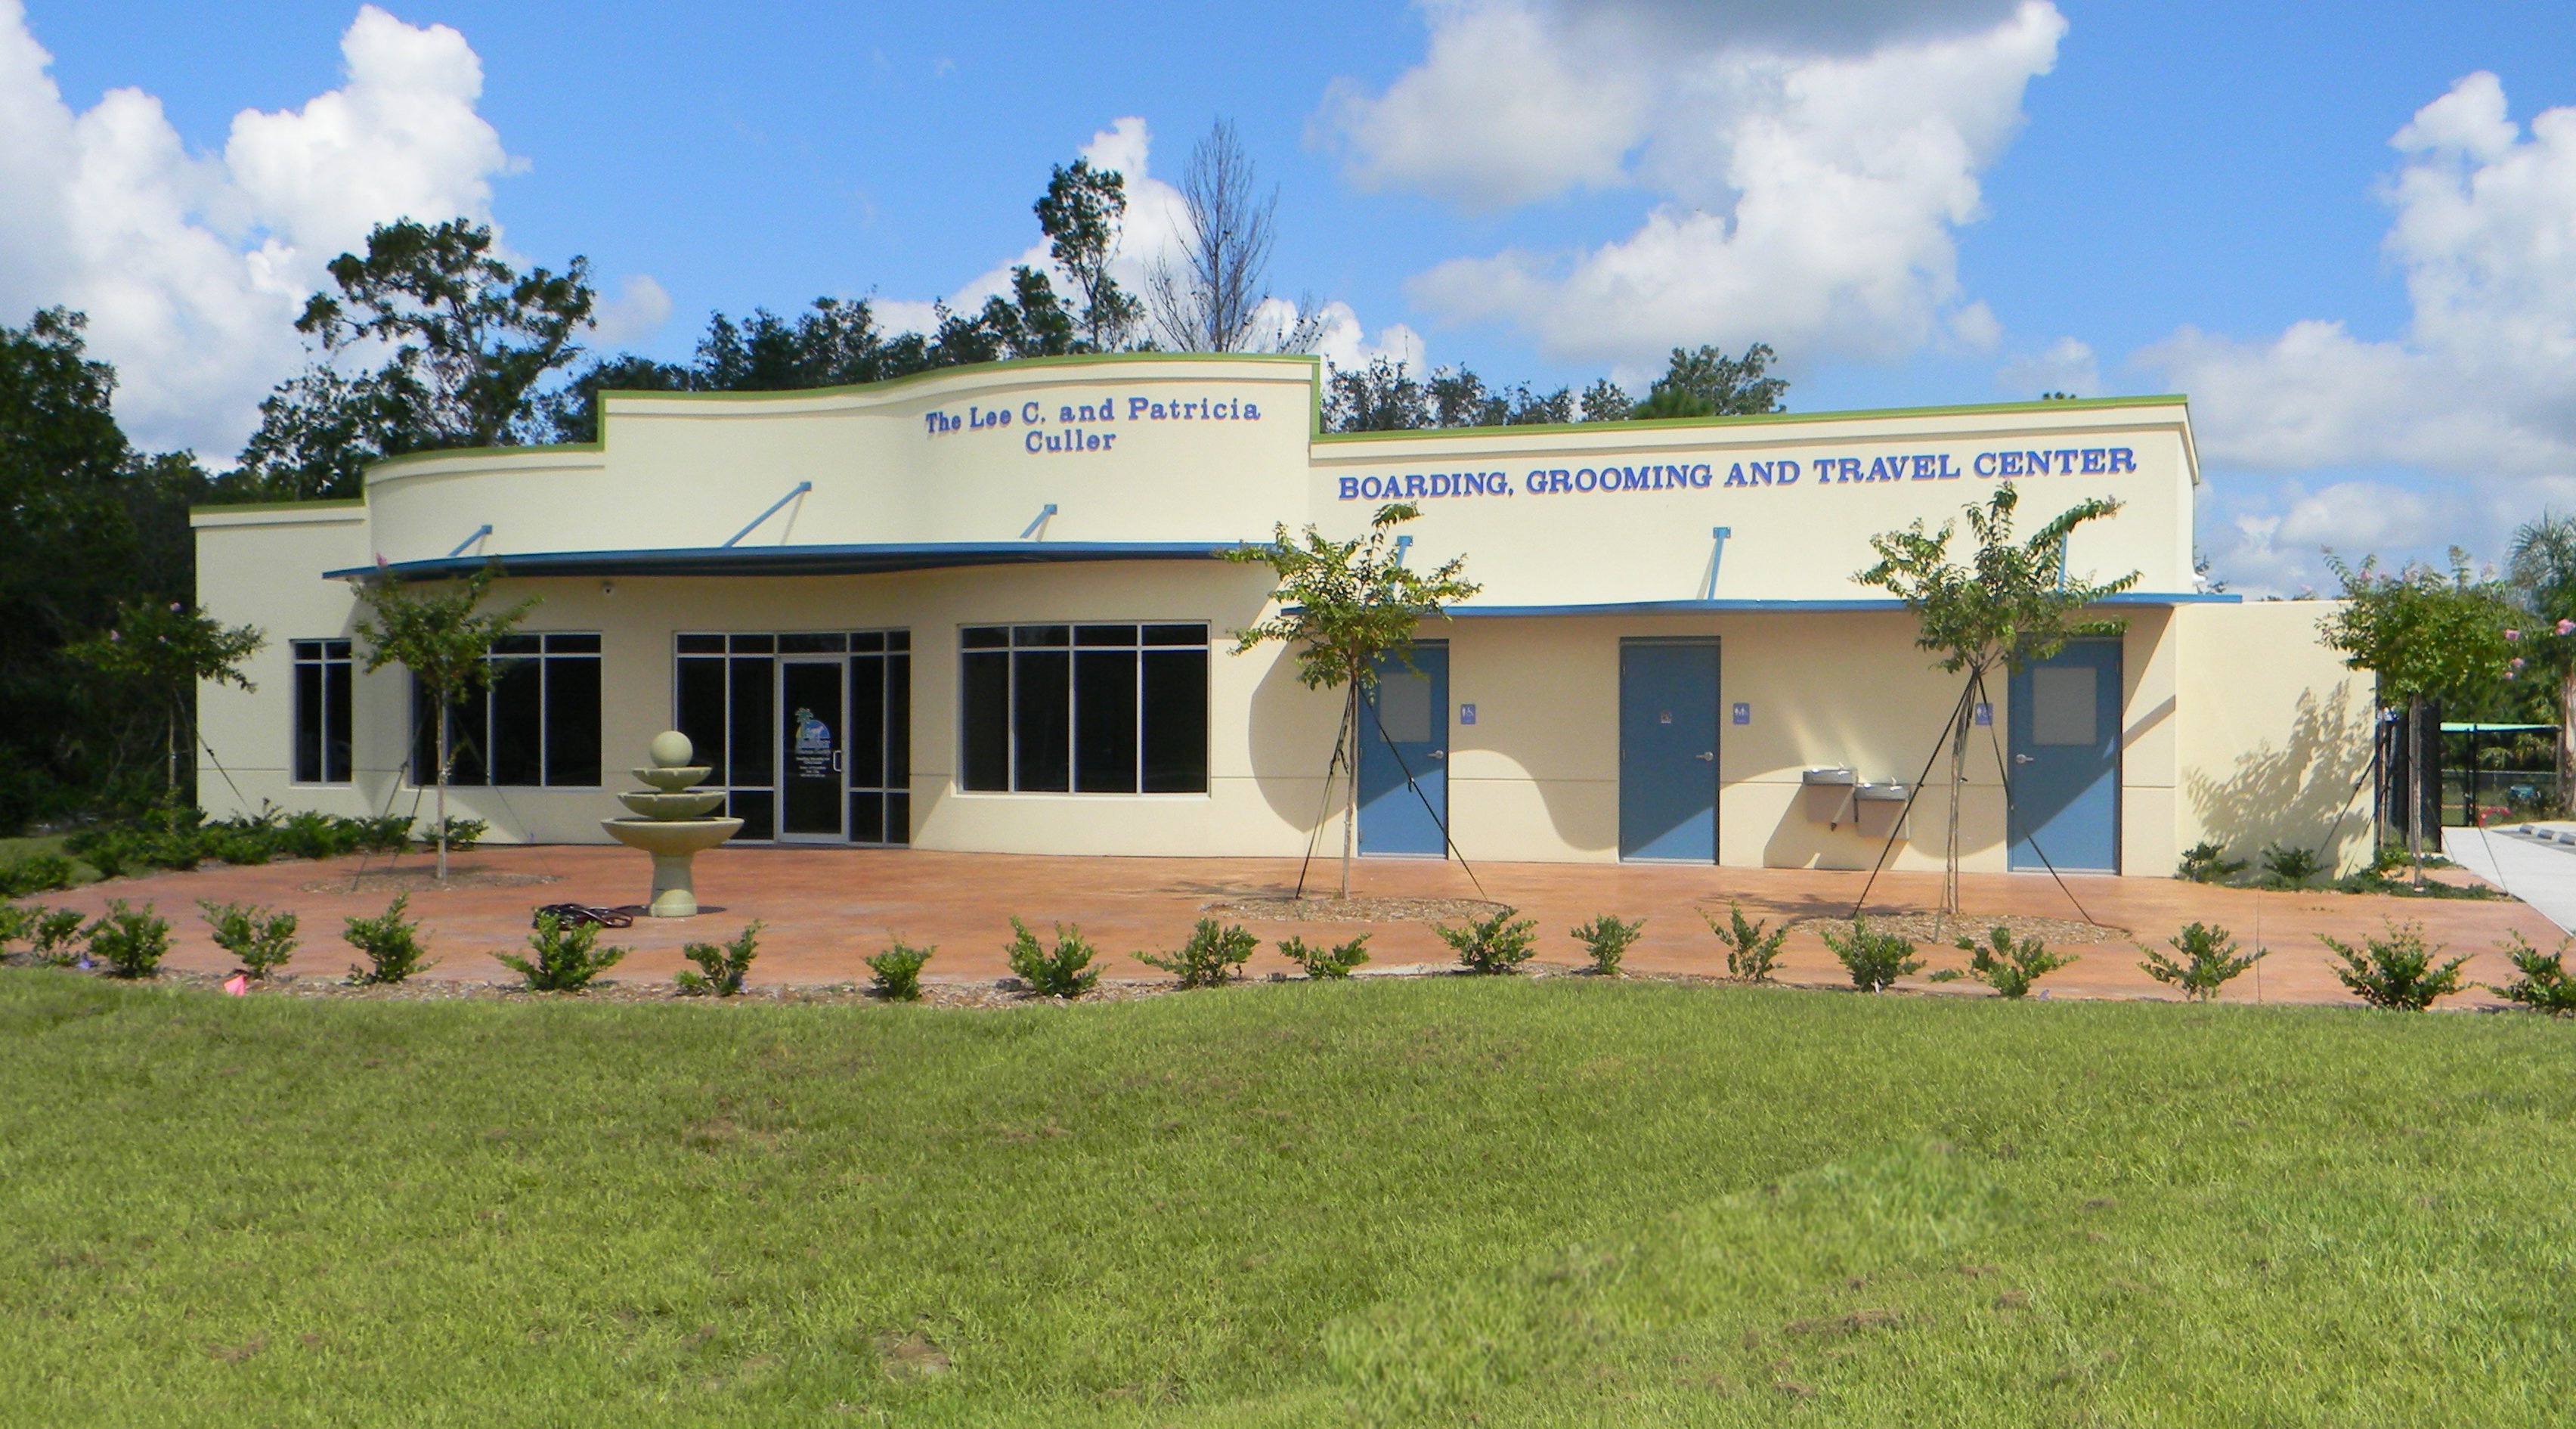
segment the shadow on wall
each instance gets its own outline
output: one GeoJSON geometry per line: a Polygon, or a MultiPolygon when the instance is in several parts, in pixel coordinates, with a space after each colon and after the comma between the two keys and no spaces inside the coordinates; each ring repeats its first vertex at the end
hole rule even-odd
{"type": "Polygon", "coordinates": [[[2267,741],[2238,758],[2230,776],[2222,780],[2196,769],[2185,778],[2185,789],[2206,838],[2224,845],[2227,857],[2255,861],[2267,845],[2280,844],[2317,851],[2337,875],[2350,871],[2339,851],[2323,847],[2331,834],[2340,841],[2365,833],[2369,825],[2354,788],[2370,761],[2370,732],[2366,708],[2358,716],[2338,685],[2331,709],[2321,708],[2314,690],[2300,694],[2286,743],[2276,748],[2267,741]]]}

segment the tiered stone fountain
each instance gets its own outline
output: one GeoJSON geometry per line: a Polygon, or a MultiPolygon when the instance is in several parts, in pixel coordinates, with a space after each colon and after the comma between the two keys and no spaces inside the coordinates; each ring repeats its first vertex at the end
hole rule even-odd
{"type": "Polygon", "coordinates": [[[691,861],[695,853],[718,845],[741,830],[742,818],[705,816],[725,802],[725,791],[692,789],[710,773],[710,767],[690,764],[694,751],[690,740],[678,731],[664,731],[651,741],[648,752],[653,767],[632,770],[650,789],[618,794],[631,816],[603,819],[603,829],[620,842],[650,854],[653,864],[649,916],[674,918],[694,916],[698,910],[691,879],[691,861]]]}

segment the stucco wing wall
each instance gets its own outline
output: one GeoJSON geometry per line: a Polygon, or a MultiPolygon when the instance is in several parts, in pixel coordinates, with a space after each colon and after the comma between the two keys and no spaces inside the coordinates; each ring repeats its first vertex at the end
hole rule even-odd
{"type": "Polygon", "coordinates": [[[262,803],[355,816],[379,807],[399,772],[405,718],[399,672],[358,678],[353,690],[357,775],[350,784],[305,786],[292,784],[293,641],[350,638],[357,615],[355,594],[345,583],[319,580],[322,570],[363,565],[369,560],[366,511],[355,503],[316,504],[292,508],[203,509],[194,517],[199,603],[225,625],[255,625],[267,643],[243,665],[254,690],[202,683],[198,696],[199,733],[207,756],[200,761],[198,800],[214,816],[255,812],[262,803]]]}
{"type": "Polygon", "coordinates": [[[2375,701],[2371,677],[2351,669],[2318,638],[2318,622],[2336,607],[2333,602],[2290,601],[2188,607],[2181,611],[2180,687],[2190,693],[2179,718],[2177,842],[2182,848],[2205,840],[2222,844],[2230,858],[2258,860],[2264,847],[2277,844],[2315,849],[2338,874],[2367,861],[2373,833],[2366,791],[2357,787],[2370,762],[2375,701]]]}

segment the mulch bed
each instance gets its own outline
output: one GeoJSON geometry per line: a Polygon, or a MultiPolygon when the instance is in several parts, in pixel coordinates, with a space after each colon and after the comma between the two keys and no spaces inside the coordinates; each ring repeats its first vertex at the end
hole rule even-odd
{"type": "MultiPolygon", "coordinates": [[[[378,868],[367,868],[300,884],[301,891],[314,893],[391,892],[430,891],[440,886],[434,865],[395,865],[378,868]]],[[[562,876],[556,874],[503,872],[479,865],[451,865],[446,887],[485,888],[529,887],[562,882],[562,876]]]]}
{"type": "MultiPolygon", "coordinates": [[[[2085,944],[2134,940],[2130,929],[2065,919],[2030,915],[1988,915],[1956,913],[1943,917],[1937,941],[1945,946],[1964,936],[1983,941],[1994,926],[2002,925],[2017,938],[2037,938],[2049,944],[2085,944]]],[[[1936,942],[1934,913],[1925,912],[1868,915],[1864,920],[1872,930],[1894,933],[1923,945],[1936,942]]],[[[1797,920],[1789,926],[1794,931],[1822,932],[1847,930],[1848,919],[1815,917],[1797,920]]]]}
{"type": "Polygon", "coordinates": [[[1247,897],[1204,904],[1202,912],[1271,922],[1371,923],[1436,922],[1448,919],[1482,919],[1506,910],[1507,905],[1485,900],[1446,898],[1360,897],[1247,897]]]}

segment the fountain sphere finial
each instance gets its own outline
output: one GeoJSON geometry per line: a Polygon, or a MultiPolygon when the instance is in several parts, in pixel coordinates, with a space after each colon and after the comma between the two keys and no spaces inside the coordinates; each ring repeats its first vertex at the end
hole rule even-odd
{"type": "Polygon", "coordinates": [[[656,767],[665,769],[686,767],[690,764],[694,751],[692,743],[686,735],[676,730],[667,730],[653,737],[648,747],[648,755],[656,767]]]}

